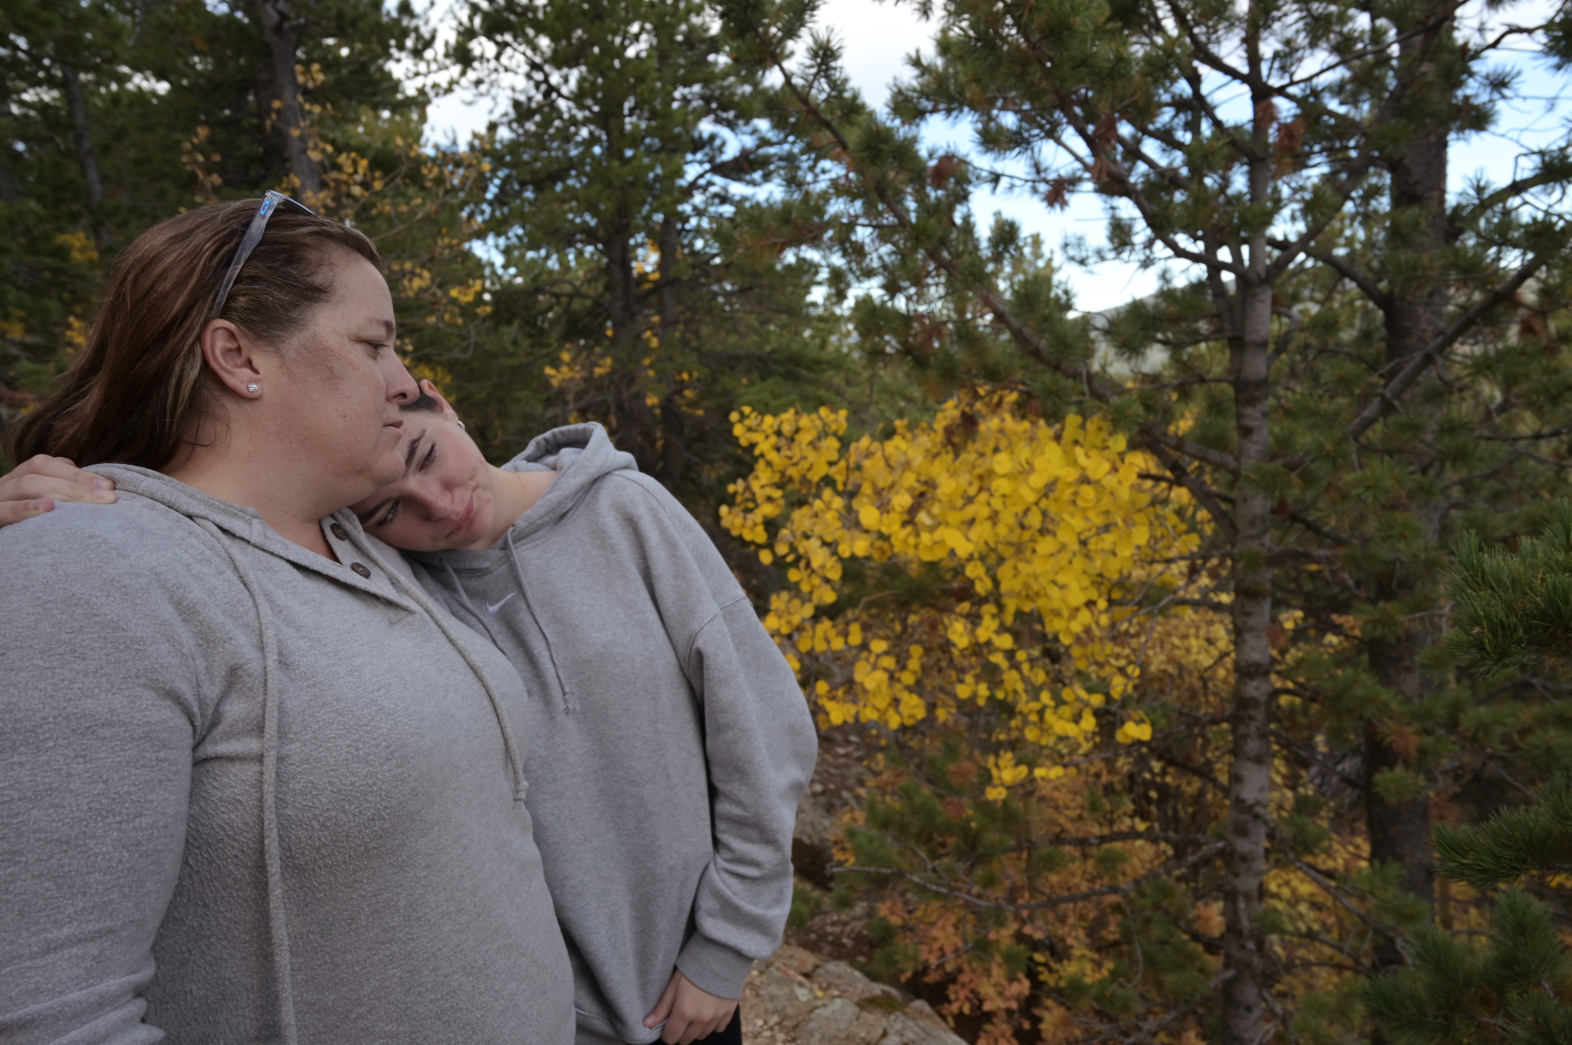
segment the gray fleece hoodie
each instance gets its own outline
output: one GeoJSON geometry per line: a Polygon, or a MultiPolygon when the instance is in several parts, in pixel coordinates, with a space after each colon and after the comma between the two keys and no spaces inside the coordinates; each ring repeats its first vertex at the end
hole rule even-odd
{"type": "Polygon", "coordinates": [[[0,1014],[0,1042],[18,1043],[260,1042],[566,1045],[574,1036],[571,977],[524,802],[525,692],[505,659],[402,576],[389,549],[369,540],[347,510],[322,521],[339,563],[287,543],[256,515],[141,468],[98,466],[118,484],[119,502],[109,507],[72,505],[0,531],[0,1014]]]}
{"type": "Polygon", "coordinates": [[[795,811],[816,759],[816,731],[793,673],[712,543],[689,513],[658,483],[638,472],[630,455],[616,451],[599,424],[562,427],[537,438],[506,468],[516,471],[557,469],[553,485],[492,550],[411,555],[420,579],[490,634],[524,678],[530,694],[526,759],[539,843],[554,902],[574,966],[580,1038],[649,1043],[661,1032],[642,1026],[677,967],[698,987],[723,998],[739,997],[752,960],[767,957],[779,943],[792,894],[790,851],[795,811]]]}

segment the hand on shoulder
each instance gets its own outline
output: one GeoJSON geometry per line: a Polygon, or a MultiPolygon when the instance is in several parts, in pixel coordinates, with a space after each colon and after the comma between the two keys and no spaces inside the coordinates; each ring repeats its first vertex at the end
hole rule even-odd
{"type": "Polygon", "coordinates": [[[70,459],[39,454],[33,457],[9,473],[0,477],[0,528],[53,510],[57,501],[105,504],[117,501],[113,480],[79,469],[70,459]]]}

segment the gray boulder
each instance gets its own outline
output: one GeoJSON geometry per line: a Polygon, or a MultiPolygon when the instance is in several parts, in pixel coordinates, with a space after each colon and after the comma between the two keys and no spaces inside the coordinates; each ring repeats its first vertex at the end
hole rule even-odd
{"type": "Polygon", "coordinates": [[[745,1039],[764,1045],[966,1045],[928,1004],[892,987],[874,982],[845,962],[829,961],[801,948],[785,946],[767,961],[756,963],[742,1001],[745,1039]]]}

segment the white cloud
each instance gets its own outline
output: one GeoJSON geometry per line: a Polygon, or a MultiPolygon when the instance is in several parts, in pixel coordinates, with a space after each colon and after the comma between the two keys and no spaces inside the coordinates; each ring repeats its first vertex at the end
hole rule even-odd
{"type": "Polygon", "coordinates": [[[935,25],[919,18],[913,4],[876,0],[826,0],[819,13],[819,29],[832,31],[843,46],[843,62],[851,82],[871,105],[881,108],[887,99],[891,83],[907,72],[906,57],[916,51],[929,49],[935,25]]]}

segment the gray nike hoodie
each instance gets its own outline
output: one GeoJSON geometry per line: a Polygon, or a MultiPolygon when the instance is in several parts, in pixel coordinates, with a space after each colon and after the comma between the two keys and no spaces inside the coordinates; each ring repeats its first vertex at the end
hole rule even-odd
{"type": "Polygon", "coordinates": [[[557,470],[553,484],[492,550],[411,555],[418,576],[492,637],[523,676],[530,694],[526,759],[541,856],[573,965],[581,1037],[643,1043],[660,1035],[642,1024],[678,967],[696,986],[724,998],[739,997],[752,961],[772,954],[781,937],[792,894],[791,839],[796,808],[816,759],[816,736],[806,702],[790,669],[718,552],[696,521],[659,483],[639,473],[630,455],[617,451],[600,425],[580,423],[537,436],[507,470],[557,470]]]}
{"type": "Polygon", "coordinates": [[[17,1043],[259,1042],[566,1045],[574,1036],[571,975],[524,801],[525,691],[504,658],[400,573],[405,565],[343,510],[322,521],[338,563],[286,542],[252,511],[216,500],[151,470],[99,465],[120,491],[114,506],[59,505],[52,513],[0,530],[0,1005],[0,1042],[17,1043]]]}

